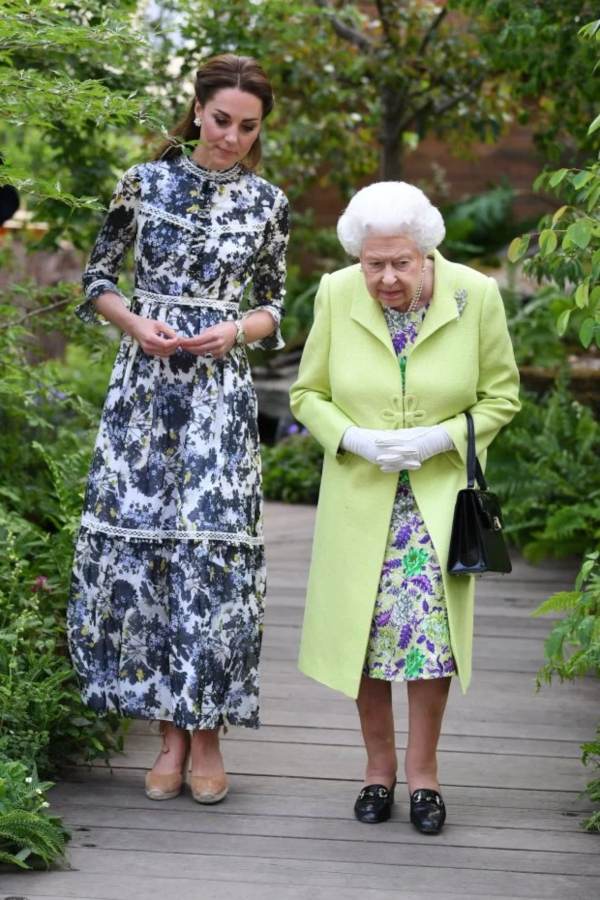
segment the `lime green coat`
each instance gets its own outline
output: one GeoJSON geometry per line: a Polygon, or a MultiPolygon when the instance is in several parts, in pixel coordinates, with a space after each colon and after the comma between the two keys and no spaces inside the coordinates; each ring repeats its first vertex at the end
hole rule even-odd
{"type": "Polygon", "coordinates": [[[520,408],[518,394],[519,378],[498,286],[494,280],[466,266],[448,262],[435,251],[433,298],[407,362],[404,396],[399,367],[380,304],[370,296],[358,264],[323,277],[315,302],[315,319],[304,350],[297,381],[291,388],[291,407],[296,418],[305,425],[326,450],[318,507],[299,662],[302,672],[350,696],[357,696],[399,475],[383,472],[358,456],[338,452],[343,432],[352,425],[376,429],[444,424],[457,449],[434,457],[409,474],[413,492],[442,567],[452,647],[463,692],[467,689],[471,675],[474,592],[473,577],[446,575],[446,568],[452,517],[457,491],[466,486],[466,409],[473,414],[479,459],[484,466],[487,446],[520,408]]]}

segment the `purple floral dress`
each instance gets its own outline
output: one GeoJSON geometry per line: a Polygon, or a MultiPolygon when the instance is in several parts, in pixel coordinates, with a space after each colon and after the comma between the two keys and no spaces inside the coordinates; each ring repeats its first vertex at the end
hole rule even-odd
{"type": "MultiPolygon", "coordinates": [[[[448,676],[457,671],[452,654],[441,570],[437,556],[413,495],[407,472],[403,471],[400,475],[375,605],[363,674],[367,676],[388,681],[424,680],[448,676]]],[[[425,314],[425,309],[411,314],[385,308],[384,313],[399,362],[404,393],[407,360],[425,314]]]]}

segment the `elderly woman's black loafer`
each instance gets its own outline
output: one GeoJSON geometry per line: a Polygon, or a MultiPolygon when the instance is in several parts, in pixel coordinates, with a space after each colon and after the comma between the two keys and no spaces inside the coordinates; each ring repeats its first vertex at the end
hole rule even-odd
{"type": "Polygon", "coordinates": [[[443,799],[437,791],[429,789],[416,789],[410,797],[410,821],[422,834],[438,834],[441,830],[446,818],[446,810],[443,799]]]}
{"type": "Polygon", "coordinates": [[[394,793],[396,782],[395,780],[390,789],[381,784],[375,784],[364,787],[360,792],[354,806],[355,817],[361,822],[368,824],[376,824],[389,820],[391,813],[391,807],[394,801],[394,793]]]}

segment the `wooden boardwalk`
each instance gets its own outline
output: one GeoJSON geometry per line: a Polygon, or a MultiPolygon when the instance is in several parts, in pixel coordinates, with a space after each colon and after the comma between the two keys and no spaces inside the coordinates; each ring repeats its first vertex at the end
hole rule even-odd
{"type": "MultiPolygon", "coordinates": [[[[441,837],[421,837],[407,821],[407,798],[400,784],[392,821],[380,826],[362,826],[351,815],[364,764],[354,703],[299,675],[295,663],[314,513],[310,508],[270,505],[266,514],[270,574],[262,673],[262,729],[258,732],[231,729],[225,741],[225,756],[233,787],[226,802],[214,808],[199,807],[187,794],[167,803],[153,803],[142,795],[143,774],[155,756],[159,740],[144,723],[137,723],[127,740],[127,755],[115,759],[113,769],[78,770],[53,791],[54,806],[74,832],[69,852],[70,870],[0,877],[0,900],[154,900],[258,900],[353,900],[418,900],[472,898],[502,900],[598,900],[600,893],[600,840],[579,830],[585,773],[578,760],[580,742],[591,737],[598,710],[598,682],[592,681],[535,691],[534,674],[542,660],[542,644],[549,622],[530,618],[531,609],[551,592],[571,583],[571,571],[558,565],[535,569],[519,561],[511,577],[489,577],[479,583],[476,627],[474,684],[465,698],[453,685],[441,746],[441,778],[450,818],[441,837]]],[[[405,746],[406,706],[403,688],[396,687],[397,747],[405,746]]]]}

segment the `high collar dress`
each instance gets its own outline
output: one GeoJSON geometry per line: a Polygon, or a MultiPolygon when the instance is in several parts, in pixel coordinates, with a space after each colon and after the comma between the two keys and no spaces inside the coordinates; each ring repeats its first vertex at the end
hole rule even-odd
{"type": "MultiPolygon", "coordinates": [[[[129,336],[123,335],[115,362],[93,455],[75,556],[67,623],[70,649],[86,703],[100,713],[114,711],[128,717],[166,720],[186,729],[209,729],[225,723],[254,727],[259,725],[258,672],[265,587],[260,461],[256,400],[246,350],[236,346],[223,360],[195,356],[181,349],[167,359],[145,354],[129,336]]],[[[98,323],[94,300],[106,291],[120,292],[116,283],[126,250],[133,246],[135,277],[131,311],[163,322],[183,336],[192,336],[217,323],[266,309],[278,327],[283,307],[289,205],[282,191],[240,166],[224,171],[205,170],[184,155],[174,159],[133,166],[119,181],[83,277],[86,299],[77,312],[86,322],[98,323]]],[[[284,346],[278,329],[256,345],[270,350],[284,346]]]]}

